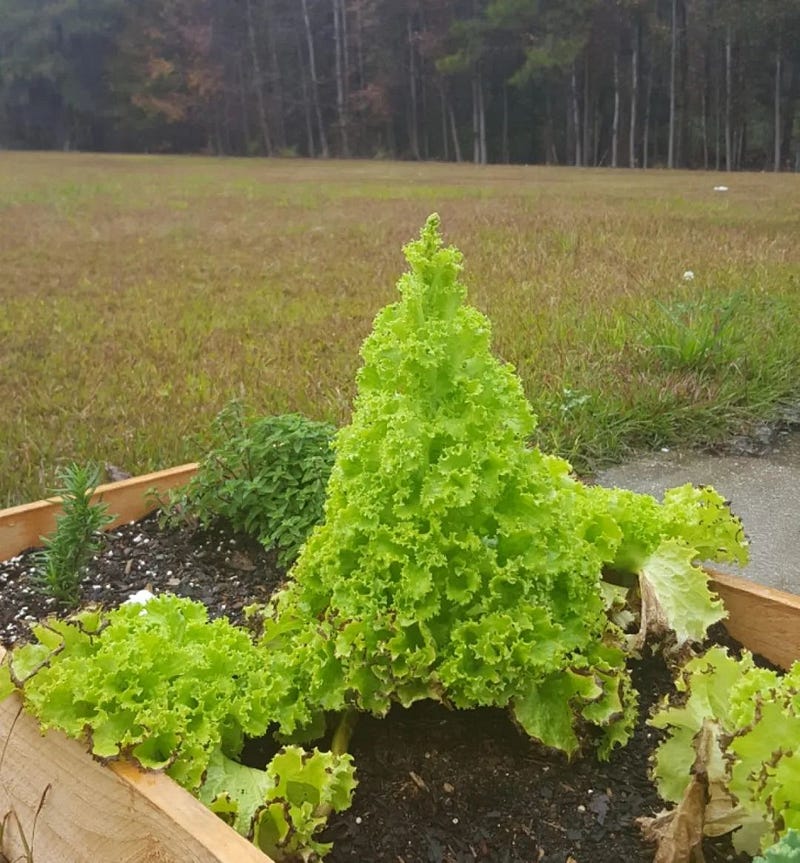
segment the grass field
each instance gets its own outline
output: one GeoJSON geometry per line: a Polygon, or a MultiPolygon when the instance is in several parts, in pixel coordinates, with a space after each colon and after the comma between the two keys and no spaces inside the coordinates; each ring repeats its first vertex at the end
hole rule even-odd
{"type": "Polygon", "coordinates": [[[470,166],[0,153],[0,507],[43,496],[58,465],[71,460],[110,461],[136,473],[189,460],[200,454],[195,437],[227,401],[236,395],[261,412],[297,411],[341,424],[348,418],[360,343],[380,307],[396,298],[394,285],[404,266],[401,248],[434,209],[441,213],[446,239],[464,251],[470,300],[492,318],[496,353],[516,365],[540,420],[537,442],[569,458],[581,472],[622,457],[633,448],[712,442],[800,397],[800,177],[470,166]]]}

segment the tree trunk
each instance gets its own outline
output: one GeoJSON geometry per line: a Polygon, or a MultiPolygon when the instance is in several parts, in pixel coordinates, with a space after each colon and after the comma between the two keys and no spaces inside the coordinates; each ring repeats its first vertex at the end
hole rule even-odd
{"type": "Polygon", "coordinates": [[[726,171],[731,171],[733,167],[733,139],[732,116],[732,89],[733,85],[732,78],[732,28],[729,23],[726,27],[725,38],[725,154],[726,171]]]}
{"type": "Polygon", "coordinates": [[[647,169],[649,165],[649,143],[653,81],[653,66],[651,61],[648,71],[645,101],[644,131],[643,134],[642,159],[642,168],[647,169]]]}
{"type": "Polygon", "coordinates": [[[704,170],[708,170],[709,164],[709,154],[707,128],[707,94],[705,85],[701,94],[701,130],[703,154],[703,162],[704,170]]]}
{"type": "Polygon", "coordinates": [[[245,6],[248,42],[253,73],[257,110],[263,145],[266,156],[271,157],[273,150],[272,142],[267,115],[264,95],[263,80],[258,53],[250,0],[246,0],[245,6]]]}
{"type": "Polygon", "coordinates": [[[618,150],[620,107],[619,55],[616,50],[613,56],[614,108],[612,124],[611,167],[615,168],[618,167],[618,150]]]}
{"type": "Polygon", "coordinates": [[[486,129],[486,125],[483,77],[479,69],[478,76],[478,96],[479,130],[480,152],[480,164],[486,165],[488,161],[486,129]]]}
{"type": "Polygon", "coordinates": [[[472,128],[473,150],[473,164],[480,164],[480,139],[478,113],[478,94],[477,73],[474,69],[471,81],[472,97],[472,128]]]}
{"type": "Polygon", "coordinates": [[[599,108],[596,103],[594,107],[593,126],[593,134],[592,138],[593,148],[593,156],[592,165],[596,167],[602,163],[605,163],[607,152],[600,153],[600,143],[601,113],[599,108]]]}
{"type": "Polygon", "coordinates": [[[746,137],[747,125],[746,120],[743,120],[736,132],[734,143],[734,169],[739,171],[742,167],[746,150],[746,137]]]}
{"type": "Polygon", "coordinates": [[[313,35],[308,11],[307,0],[301,0],[301,6],[306,36],[311,84],[312,98],[317,123],[321,154],[323,158],[329,158],[329,149],[321,112],[319,96],[319,87],[317,74],[313,35]]]}
{"type": "Polygon", "coordinates": [[[590,91],[589,66],[588,45],[584,51],[585,57],[584,56],[583,117],[583,137],[582,152],[584,165],[588,166],[590,162],[591,136],[590,124],[589,120],[590,116],[590,91]]]}
{"type": "Polygon", "coordinates": [[[298,66],[300,70],[301,89],[306,132],[307,150],[309,158],[315,158],[315,146],[314,142],[311,99],[309,97],[309,91],[308,82],[300,38],[298,33],[297,44],[297,52],[298,66]]]}
{"type": "Polygon", "coordinates": [[[277,17],[274,8],[274,0],[269,0],[266,7],[268,20],[268,35],[267,42],[270,77],[270,86],[273,104],[274,136],[276,146],[279,150],[286,147],[286,133],[284,115],[284,105],[283,84],[275,34],[277,17]]]}
{"type": "Polygon", "coordinates": [[[708,41],[704,50],[703,81],[703,85],[701,95],[701,109],[702,113],[701,120],[701,128],[704,170],[709,170],[709,141],[708,137],[710,93],[711,85],[711,64],[708,47],[708,41]]]}
{"type": "Polygon", "coordinates": [[[721,167],[721,121],[720,123],[721,111],[720,76],[718,70],[715,79],[715,90],[714,94],[715,102],[715,170],[719,171],[721,167]]]}
{"type": "Polygon", "coordinates": [[[671,169],[675,167],[675,135],[676,105],[676,78],[677,56],[677,0],[672,0],[670,67],[669,110],[669,123],[667,167],[671,169]]]}
{"type": "Polygon", "coordinates": [[[637,164],[635,147],[636,141],[636,133],[638,98],[639,80],[639,66],[640,30],[641,24],[637,17],[633,40],[631,75],[630,123],[629,130],[629,167],[634,168],[637,164]]]}
{"type": "Polygon", "coordinates": [[[447,118],[447,104],[444,85],[443,81],[439,78],[438,85],[440,96],[440,108],[442,128],[441,130],[442,138],[442,157],[445,162],[449,160],[449,150],[447,118]]]}
{"type": "Polygon", "coordinates": [[[363,29],[362,6],[361,2],[356,2],[355,8],[356,12],[356,45],[358,69],[358,73],[359,89],[364,90],[366,82],[363,43],[363,29]]]}
{"type": "Polygon", "coordinates": [[[550,86],[545,86],[544,90],[545,96],[545,103],[546,117],[544,149],[545,149],[545,164],[558,164],[558,157],[555,146],[555,135],[552,106],[552,98],[550,86]]]}
{"type": "MultiPolygon", "coordinates": [[[[502,121],[501,146],[501,159],[504,164],[508,164],[510,160],[508,117],[508,87],[504,80],[503,85],[502,94],[503,100],[502,104],[503,108],[502,121]]],[[[548,117],[549,115],[549,102],[548,104],[548,117]]]]}
{"type": "Polygon", "coordinates": [[[420,122],[422,141],[422,155],[424,160],[429,160],[431,151],[430,136],[429,126],[427,122],[428,112],[428,90],[427,81],[424,68],[419,69],[421,103],[420,122]]]}
{"type": "MultiPolygon", "coordinates": [[[[795,114],[795,104],[800,78],[800,63],[791,63],[784,68],[788,79],[785,83],[784,94],[784,101],[782,113],[782,121],[783,125],[781,139],[782,159],[791,159],[794,120],[795,114]]],[[[796,162],[794,170],[800,170],[800,166],[796,162]]],[[[800,149],[797,149],[797,157],[800,158],[800,149]]]]}
{"type": "Polygon", "coordinates": [[[345,108],[349,107],[351,71],[350,56],[350,39],[348,26],[347,5],[347,0],[340,0],[340,17],[342,37],[342,57],[343,61],[345,108]]]}
{"type": "Polygon", "coordinates": [[[337,117],[339,133],[340,148],[340,155],[346,158],[349,157],[349,147],[345,99],[346,98],[344,45],[345,41],[345,26],[343,18],[344,9],[341,0],[332,0],[334,19],[334,37],[337,117]]]}
{"type": "Polygon", "coordinates": [[[677,59],[678,65],[676,85],[677,90],[676,113],[676,129],[675,162],[676,168],[686,165],[686,157],[691,145],[691,138],[689,122],[689,97],[687,89],[687,84],[689,79],[688,64],[689,53],[687,46],[688,20],[688,7],[685,0],[680,0],[678,7],[679,22],[678,29],[677,59]]]}
{"type": "Polygon", "coordinates": [[[418,161],[421,159],[419,146],[418,103],[417,85],[416,54],[410,10],[406,18],[407,28],[407,41],[409,53],[409,93],[410,97],[409,106],[409,142],[412,158],[418,161]]]}
{"type": "Polygon", "coordinates": [[[581,138],[580,115],[577,85],[577,74],[575,66],[577,61],[574,61],[571,76],[571,86],[575,148],[575,166],[578,167],[582,166],[581,138]]]}
{"type": "Polygon", "coordinates": [[[455,117],[452,102],[448,99],[447,104],[454,150],[456,162],[460,164],[463,160],[455,117]]]}
{"type": "Polygon", "coordinates": [[[782,61],[780,43],[775,54],[775,78],[774,101],[774,171],[779,172],[781,168],[781,91],[782,61]]]}
{"type": "Polygon", "coordinates": [[[239,86],[243,143],[242,155],[248,155],[250,147],[250,130],[246,83],[243,63],[241,54],[237,54],[237,74],[239,86]]]}

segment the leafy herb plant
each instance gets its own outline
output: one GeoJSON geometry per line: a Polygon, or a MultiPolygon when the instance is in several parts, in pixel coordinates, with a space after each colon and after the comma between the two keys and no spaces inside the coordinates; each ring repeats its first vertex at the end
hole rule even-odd
{"type": "Polygon", "coordinates": [[[76,605],[79,597],[80,580],[91,557],[101,546],[100,531],[113,520],[104,503],[91,501],[91,497],[99,482],[100,470],[96,465],[81,465],[74,463],[63,468],[58,475],[60,485],[55,491],[62,501],[62,513],[57,516],[55,533],[48,537],[43,537],[44,548],[36,557],[37,579],[42,589],[63,604],[71,607],[76,605]]]}
{"type": "Polygon", "coordinates": [[[277,549],[279,563],[285,567],[291,565],[311,529],[321,519],[326,486],[333,460],[331,441],[335,430],[332,426],[294,414],[253,418],[247,416],[240,402],[231,402],[216,418],[213,424],[210,450],[201,462],[198,471],[180,497],[172,502],[183,514],[193,516],[205,525],[220,517],[228,520],[234,528],[256,537],[265,547],[277,549]]]}

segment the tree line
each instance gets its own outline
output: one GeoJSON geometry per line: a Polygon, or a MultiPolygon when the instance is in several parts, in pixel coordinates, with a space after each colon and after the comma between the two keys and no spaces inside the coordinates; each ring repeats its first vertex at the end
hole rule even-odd
{"type": "Polygon", "coordinates": [[[800,169],[800,0],[0,0],[0,147],[151,152],[203,152],[234,155],[397,158],[422,160],[767,170],[800,169]]]}

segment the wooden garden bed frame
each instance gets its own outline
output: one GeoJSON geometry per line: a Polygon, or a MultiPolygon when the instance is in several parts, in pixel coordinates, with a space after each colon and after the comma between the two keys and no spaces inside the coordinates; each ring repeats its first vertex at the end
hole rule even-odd
{"type": "MultiPolygon", "coordinates": [[[[5,824],[0,850],[0,861],[27,861],[25,842],[31,847],[33,863],[95,863],[109,859],[119,863],[269,863],[273,862],[165,775],[145,772],[126,762],[113,762],[107,767],[94,760],[82,745],[58,732],[40,733],[37,721],[23,712],[16,694],[0,702],[0,822],[5,824]]],[[[715,571],[709,573],[730,614],[725,625],[734,639],[786,669],[800,655],[800,597],[715,571]]],[[[157,497],[185,484],[198,469],[194,463],[98,487],[95,497],[105,501],[116,518],[111,527],[143,517],[157,506],[157,497]]],[[[60,508],[57,498],[0,511],[0,561],[40,544],[40,537],[52,531],[60,508]]]]}

